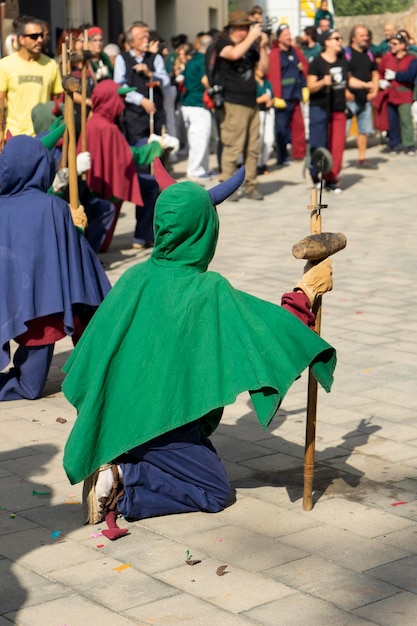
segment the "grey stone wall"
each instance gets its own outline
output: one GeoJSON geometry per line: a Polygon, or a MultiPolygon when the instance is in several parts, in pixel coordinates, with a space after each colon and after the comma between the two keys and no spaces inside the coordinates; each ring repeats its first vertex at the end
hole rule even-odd
{"type": "Polygon", "coordinates": [[[377,15],[369,15],[346,17],[336,17],[336,25],[343,36],[346,44],[348,43],[349,34],[352,27],[359,23],[365,25],[373,32],[373,39],[374,43],[379,43],[384,37],[384,24],[389,22],[395,24],[398,29],[405,28],[416,41],[417,39],[417,1],[415,6],[408,11],[397,13],[388,13],[377,15]]]}

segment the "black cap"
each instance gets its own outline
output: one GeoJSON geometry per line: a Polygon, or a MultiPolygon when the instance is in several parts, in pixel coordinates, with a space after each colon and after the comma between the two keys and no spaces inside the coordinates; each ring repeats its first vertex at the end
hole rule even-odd
{"type": "Polygon", "coordinates": [[[330,30],[322,31],[318,34],[318,42],[323,45],[324,45],[324,43],[330,36],[336,32],[339,32],[335,29],[328,29],[330,30]]]}
{"type": "Polygon", "coordinates": [[[407,45],[407,41],[405,37],[399,33],[396,34],[390,38],[390,41],[395,40],[403,44],[407,45]]]}
{"type": "Polygon", "coordinates": [[[289,29],[289,25],[284,23],[279,25],[277,30],[276,33],[277,38],[279,38],[281,33],[285,30],[288,29],[289,29]]]}

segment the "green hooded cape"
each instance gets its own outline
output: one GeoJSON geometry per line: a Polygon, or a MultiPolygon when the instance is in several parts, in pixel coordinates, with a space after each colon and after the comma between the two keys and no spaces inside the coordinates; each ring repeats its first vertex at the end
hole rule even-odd
{"type": "Polygon", "coordinates": [[[213,257],[218,237],[218,215],[206,190],[190,181],[168,187],[159,195],[155,211],[155,246],[150,259],[126,271],[102,303],[64,367],[67,375],[63,385],[64,394],[79,412],[65,448],[64,467],[72,484],[83,480],[105,462],[165,432],[202,417],[201,428],[207,436],[218,426],[224,406],[233,403],[240,392],[249,391],[261,426],[266,429],[290,386],[306,367],[312,364],[314,375],[326,391],[330,391],[336,359],[334,349],[285,309],[235,289],[219,274],[206,270],[213,257]]]}

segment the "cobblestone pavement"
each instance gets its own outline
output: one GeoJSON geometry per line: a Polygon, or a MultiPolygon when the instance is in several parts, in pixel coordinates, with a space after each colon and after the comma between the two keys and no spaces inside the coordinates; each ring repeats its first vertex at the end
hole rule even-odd
{"type": "MultiPolygon", "coordinates": [[[[62,367],[72,347],[68,339],[57,344],[45,396],[41,400],[1,403],[0,431],[0,626],[12,623],[31,626],[61,626],[150,624],[154,625],[199,624],[294,626],[352,625],[415,626],[417,610],[417,481],[416,364],[417,332],[416,295],[416,159],[405,155],[389,156],[377,144],[368,151],[379,170],[367,171],[355,169],[356,149],[346,150],[342,195],[324,194],[329,208],[323,211],[323,231],[345,232],[349,246],[334,257],[334,292],[325,295],[322,334],[338,351],[338,365],[332,394],[319,393],[314,508],[310,513],[302,509],[303,450],[306,403],[306,374],[292,387],[268,432],[260,429],[246,394],[229,408],[212,439],[226,465],[237,500],[222,513],[211,515],[198,513],[152,519],[130,524],[128,536],[112,543],[99,535],[99,527],[81,525],[81,485],[70,486],[62,468],[62,451],[76,414],[61,394],[62,367]],[[190,568],[185,562],[187,551],[202,562],[190,568]],[[220,565],[228,565],[223,576],[215,575],[220,565]]],[[[221,230],[218,250],[211,267],[225,275],[234,286],[279,304],[281,293],[293,287],[302,271],[302,263],[291,256],[292,245],[309,233],[310,184],[302,176],[302,164],[296,163],[261,177],[260,188],[265,195],[264,202],[226,202],[219,207],[221,230]]],[[[149,252],[130,249],[134,220],[132,207],[125,204],[110,251],[101,257],[113,283],[130,265],[148,258],[149,252]]],[[[185,161],[174,164],[175,176],[185,175],[185,161]]]]}

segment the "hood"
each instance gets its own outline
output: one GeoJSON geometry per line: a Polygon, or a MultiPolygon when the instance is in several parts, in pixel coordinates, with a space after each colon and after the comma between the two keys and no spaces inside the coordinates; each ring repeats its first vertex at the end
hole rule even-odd
{"type": "Polygon", "coordinates": [[[38,135],[49,130],[52,125],[56,122],[58,117],[64,114],[64,104],[58,104],[52,100],[45,103],[39,103],[33,107],[31,112],[32,122],[34,127],[35,135],[38,135]]]}
{"type": "Polygon", "coordinates": [[[24,135],[19,135],[10,139],[6,144],[0,156],[0,195],[4,197],[20,193],[24,190],[35,189],[47,192],[52,183],[55,173],[55,164],[51,154],[39,139],[24,135]]]}
{"type": "Polygon", "coordinates": [[[218,238],[219,226],[218,214],[208,192],[196,183],[184,182],[167,187],[159,196],[155,206],[154,228],[155,234],[155,243],[151,258],[158,264],[174,263],[182,267],[191,267],[201,272],[206,271],[208,266],[214,255],[218,238]]]}
{"type": "Polygon", "coordinates": [[[92,102],[93,113],[101,116],[107,119],[108,121],[113,122],[123,113],[125,107],[123,98],[118,93],[119,84],[109,79],[100,82],[94,87],[91,98],[92,102]]]}

